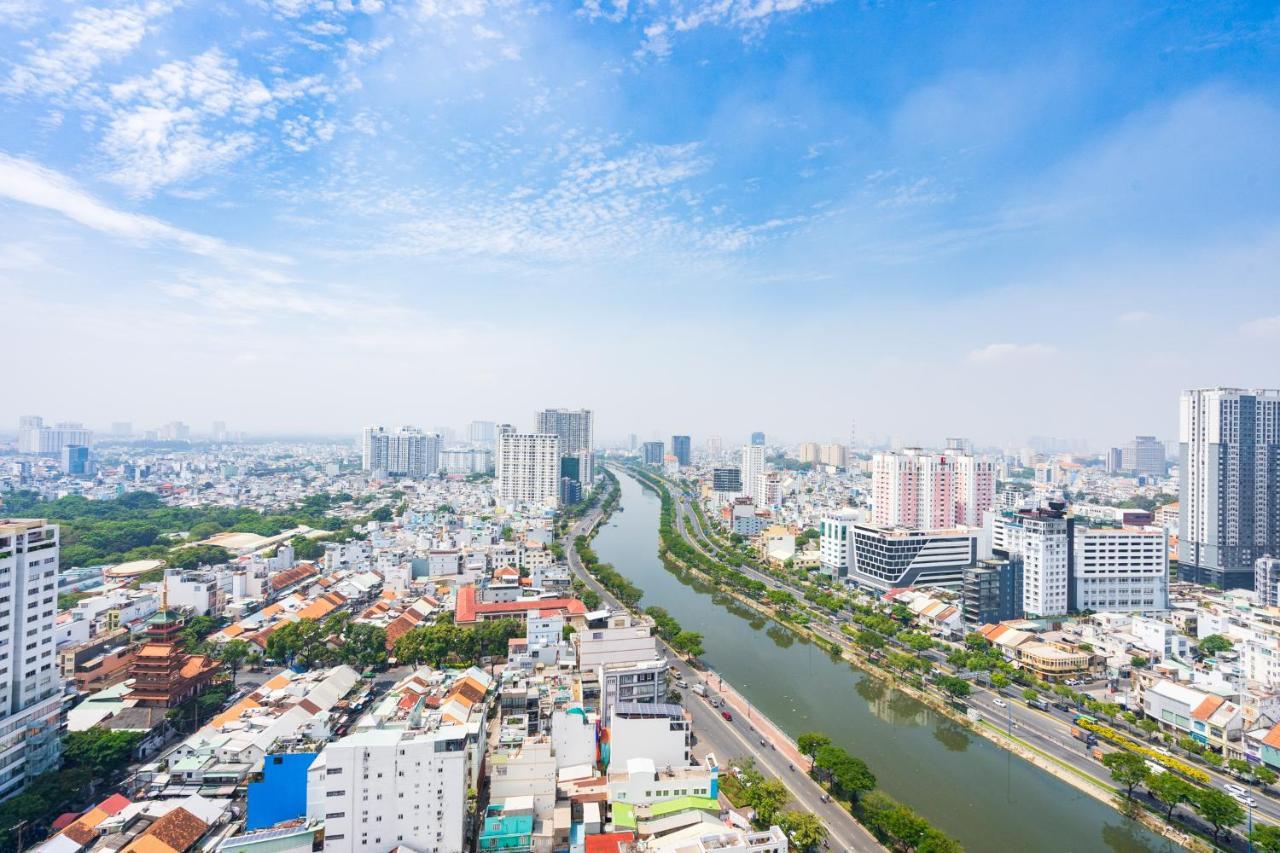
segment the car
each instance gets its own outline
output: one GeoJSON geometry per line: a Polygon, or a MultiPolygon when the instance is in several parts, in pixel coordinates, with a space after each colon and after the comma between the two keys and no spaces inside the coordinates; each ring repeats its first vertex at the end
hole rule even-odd
{"type": "Polygon", "coordinates": [[[1234,796],[1243,796],[1247,794],[1245,787],[1230,783],[1225,783],[1223,786],[1226,791],[1234,796]]]}
{"type": "Polygon", "coordinates": [[[685,679],[681,678],[677,678],[675,681],[676,686],[683,688],[688,688],[688,683],[685,679]]]}
{"type": "Polygon", "coordinates": [[[721,712],[721,716],[727,721],[733,722],[733,717],[731,713],[727,710],[721,712]]]}
{"type": "Polygon", "coordinates": [[[993,701],[993,704],[998,707],[1004,708],[1007,707],[1007,703],[1002,699],[996,697],[993,701]]]}

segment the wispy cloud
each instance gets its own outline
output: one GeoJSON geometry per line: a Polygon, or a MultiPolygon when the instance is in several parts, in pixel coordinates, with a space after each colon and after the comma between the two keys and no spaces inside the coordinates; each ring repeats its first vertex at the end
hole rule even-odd
{"type": "Polygon", "coordinates": [[[91,7],[78,9],[73,13],[71,27],[50,36],[42,46],[36,47],[11,70],[6,88],[13,92],[49,95],[66,95],[88,81],[100,66],[118,60],[134,51],[149,31],[154,21],[172,11],[175,3],[152,0],[144,3],[108,8],[91,7]]]}
{"type": "Polygon", "coordinates": [[[993,343],[969,352],[966,359],[971,363],[982,365],[997,365],[1032,359],[1038,359],[1056,354],[1056,348],[1050,345],[1039,343],[1020,344],[1008,343],[993,343]]]}
{"type": "Polygon", "coordinates": [[[626,0],[584,0],[579,11],[585,18],[617,23],[629,20],[642,24],[644,38],[634,54],[639,57],[651,56],[663,59],[670,55],[677,34],[712,26],[732,28],[750,35],[757,35],[773,18],[822,6],[832,0],[653,0],[632,4],[626,0]]]}
{"type": "Polygon", "coordinates": [[[1250,337],[1271,339],[1273,338],[1280,339],[1280,315],[1254,319],[1243,324],[1240,328],[1241,333],[1250,337]]]}
{"type": "MultiPolygon", "coordinates": [[[[275,119],[281,106],[304,97],[325,97],[329,88],[315,77],[277,81],[269,86],[258,78],[240,73],[236,61],[214,48],[189,60],[168,62],[147,75],[135,77],[110,87],[111,117],[101,145],[113,165],[107,178],[127,188],[133,195],[146,195],[161,187],[189,180],[241,158],[258,144],[253,128],[262,120],[275,119]]],[[[303,115],[282,128],[286,143],[297,151],[332,137],[332,125],[303,115]]]]}
{"type": "Polygon", "coordinates": [[[253,261],[279,264],[289,262],[284,256],[258,252],[235,247],[218,238],[182,229],[150,216],[123,211],[102,202],[65,176],[28,159],[18,158],[0,153],[0,197],[60,214],[92,230],[139,245],[171,247],[188,253],[226,261],[253,261]]]}

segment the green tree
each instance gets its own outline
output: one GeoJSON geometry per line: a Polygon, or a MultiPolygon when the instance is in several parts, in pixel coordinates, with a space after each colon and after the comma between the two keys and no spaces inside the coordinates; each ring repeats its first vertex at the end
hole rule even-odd
{"type": "Polygon", "coordinates": [[[1131,659],[1131,665],[1135,668],[1142,668],[1147,666],[1149,662],[1148,658],[1141,656],[1133,656],[1131,659]]]}
{"type": "Polygon", "coordinates": [[[233,639],[222,645],[216,656],[229,668],[233,682],[240,667],[248,657],[251,651],[250,645],[245,640],[233,639]]]}
{"type": "Polygon", "coordinates": [[[1031,687],[1027,687],[1022,692],[1022,697],[1029,702],[1036,699],[1039,695],[1037,691],[1031,687]]]}
{"type": "Polygon", "coordinates": [[[194,569],[201,565],[219,565],[228,563],[232,558],[230,552],[220,546],[202,545],[195,545],[179,548],[171,552],[165,560],[171,568],[194,569]]]}
{"type": "Polygon", "coordinates": [[[800,734],[797,738],[797,745],[801,753],[813,759],[821,748],[830,745],[831,741],[830,737],[823,733],[819,732],[808,732],[800,734]]]}
{"type": "Polygon", "coordinates": [[[1190,783],[1173,773],[1167,772],[1151,774],[1147,782],[1147,788],[1154,798],[1166,807],[1166,820],[1171,822],[1174,809],[1182,803],[1192,801],[1197,789],[1190,783]]]}
{"type": "Polygon", "coordinates": [[[1280,853],[1280,826],[1269,824],[1257,823],[1249,835],[1249,839],[1255,849],[1264,853],[1280,853]]]}
{"type": "Polygon", "coordinates": [[[1198,645],[1199,653],[1203,656],[1210,656],[1233,649],[1233,642],[1229,639],[1219,634],[1213,634],[1205,637],[1200,640],[1198,645]]]}
{"type": "Polygon", "coordinates": [[[778,824],[788,835],[791,841],[792,848],[801,851],[811,851],[823,843],[828,835],[828,830],[822,820],[812,813],[791,810],[783,813],[778,818],[778,824]]]}
{"type": "Polygon", "coordinates": [[[784,783],[776,779],[765,779],[754,784],[746,789],[746,804],[755,810],[754,824],[759,828],[766,828],[775,823],[778,814],[789,799],[789,793],[784,783]]]}
{"type": "Polygon", "coordinates": [[[1262,785],[1265,786],[1274,784],[1277,780],[1277,773],[1264,765],[1257,765],[1252,768],[1253,777],[1262,785]]]}
{"type": "Polygon", "coordinates": [[[63,753],[64,765],[69,769],[82,768],[90,771],[95,779],[107,782],[119,778],[132,760],[134,751],[143,738],[142,732],[103,729],[96,727],[68,733],[63,742],[63,753]]]}
{"type": "Polygon", "coordinates": [[[990,679],[992,686],[999,690],[1009,686],[1011,682],[1010,678],[1002,672],[992,672],[990,679]]]}
{"type": "Polygon", "coordinates": [[[1126,788],[1126,798],[1131,799],[1135,787],[1146,780],[1149,772],[1145,760],[1137,754],[1126,751],[1114,751],[1103,756],[1102,763],[1110,770],[1113,780],[1126,788]]]}
{"type": "Polygon", "coordinates": [[[1212,788],[1205,788],[1198,791],[1194,803],[1197,813],[1214,828],[1212,839],[1215,844],[1222,829],[1234,826],[1240,823],[1245,817],[1243,808],[1226,792],[1212,788]]]}
{"type": "Polygon", "coordinates": [[[884,636],[877,632],[872,630],[859,630],[854,638],[855,643],[867,651],[875,651],[883,648],[886,642],[884,636]]]}
{"type": "Polygon", "coordinates": [[[692,657],[697,657],[703,654],[704,650],[702,643],[702,635],[698,632],[683,630],[673,638],[671,642],[672,647],[679,651],[692,657]]]}

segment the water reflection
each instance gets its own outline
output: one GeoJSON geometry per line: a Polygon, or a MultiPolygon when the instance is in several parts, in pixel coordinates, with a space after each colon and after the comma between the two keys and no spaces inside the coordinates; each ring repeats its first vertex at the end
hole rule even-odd
{"type": "Polygon", "coordinates": [[[953,723],[941,723],[935,727],[933,737],[950,752],[963,752],[968,749],[971,741],[971,735],[961,727],[953,723]]]}
{"type": "Polygon", "coordinates": [[[767,636],[780,648],[788,648],[795,644],[797,638],[789,629],[773,623],[766,632],[767,636]]]}

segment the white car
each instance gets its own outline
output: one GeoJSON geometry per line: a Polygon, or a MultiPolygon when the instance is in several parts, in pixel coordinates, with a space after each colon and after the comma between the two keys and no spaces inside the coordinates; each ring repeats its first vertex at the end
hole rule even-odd
{"type": "Polygon", "coordinates": [[[1002,699],[996,697],[993,701],[993,704],[998,707],[1003,708],[1007,707],[1007,703],[1002,699]]]}
{"type": "Polygon", "coordinates": [[[682,688],[688,688],[688,682],[682,678],[675,679],[676,686],[682,688]]]}
{"type": "Polygon", "coordinates": [[[1230,783],[1225,783],[1223,787],[1226,791],[1234,796],[1238,797],[1246,795],[1247,793],[1246,789],[1238,785],[1230,783]]]}
{"type": "Polygon", "coordinates": [[[1233,792],[1232,796],[1237,802],[1250,807],[1256,807],[1256,800],[1252,797],[1245,794],[1234,794],[1233,792]]]}

